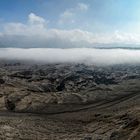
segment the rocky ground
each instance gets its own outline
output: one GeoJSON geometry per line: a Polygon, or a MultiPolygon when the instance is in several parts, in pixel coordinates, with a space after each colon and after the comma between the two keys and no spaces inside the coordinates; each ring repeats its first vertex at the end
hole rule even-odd
{"type": "Polygon", "coordinates": [[[1,60],[0,63],[0,139],[5,140],[139,140],[140,138],[140,66],[136,65],[120,65],[99,67],[93,65],[75,64],[38,64],[32,63],[1,60]]]}

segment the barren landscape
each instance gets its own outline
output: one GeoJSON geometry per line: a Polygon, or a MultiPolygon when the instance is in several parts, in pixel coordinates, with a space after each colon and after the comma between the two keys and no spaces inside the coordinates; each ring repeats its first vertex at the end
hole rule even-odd
{"type": "Polygon", "coordinates": [[[5,140],[79,140],[140,140],[140,127],[139,125],[140,119],[140,65],[122,65],[100,66],[70,63],[46,64],[37,64],[29,62],[19,61],[1,60],[0,63],[0,139],[5,140]]]}
{"type": "Polygon", "coordinates": [[[0,0],[0,140],[140,140],[140,0],[10,0],[0,0]]]}

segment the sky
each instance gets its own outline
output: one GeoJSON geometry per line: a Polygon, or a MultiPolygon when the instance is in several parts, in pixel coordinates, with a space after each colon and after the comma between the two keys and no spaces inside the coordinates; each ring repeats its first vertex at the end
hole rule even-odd
{"type": "Polygon", "coordinates": [[[130,46],[135,46],[139,47],[140,45],[140,1],[138,0],[11,0],[0,0],[0,47],[5,47],[34,48],[32,47],[39,48],[39,47],[46,48],[70,48],[89,47],[110,46],[114,47],[119,46],[125,47],[130,46]]]}

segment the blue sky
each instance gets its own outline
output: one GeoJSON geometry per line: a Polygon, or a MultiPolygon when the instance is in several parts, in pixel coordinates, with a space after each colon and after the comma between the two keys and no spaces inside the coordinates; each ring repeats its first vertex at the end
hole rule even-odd
{"type": "Polygon", "coordinates": [[[138,22],[140,22],[140,15],[139,17],[140,9],[140,1],[138,0],[11,0],[13,1],[5,0],[1,0],[0,3],[0,18],[2,22],[21,22],[25,23],[27,19],[28,14],[32,12],[50,21],[50,22],[49,26],[52,27],[69,29],[70,28],[81,28],[92,31],[101,31],[103,28],[103,31],[117,30],[121,30],[126,26],[131,23],[134,24],[138,22]],[[73,17],[74,20],[77,20],[73,24],[68,23],[61,26],[58,23],[59,18],[62,13],[69,9],[74,8],[76,7],[77,3],[83,3],[89,6],[86,12],[78,11],[76,12],[76,16],[73,17]],[[102,25],[107,27],[97,27],[97,25],[102,25]]]}
{"type": "MultiPolygon", "coordinates": [[[[71,37],[73,33],[76,37],[71,40],[82,42],[81,40],[90,44],[95,43],[128,43],[137,44],[139,43],[140,25],[140,0],[10,0],[0,0],[0,29],[1,35],[7,35],[10,33],[21,35],[29,34],[30,31],[32,38],[34,33],[31,33],[35,28],[35,22],[40,23],[36,25],[37,30],[36,33],[40,33],[44,35],[44,30],[48,39],[48,31],[54,38],[54,34],[63,36],[59,39],[62,41],[62,37],[66,35],[66,36],[71,37]],[[32,27],[30,20],[33,20],[34,25],[32,27]],[[83,38],[79,38],[80,34],[83,38]],[[87,40],[82,39],[86,38],[87,40]],[[101,36],[101,38],[98,37],[101,36]]],[[[60,45],[65,44],[61,42],[60,45]]]]}

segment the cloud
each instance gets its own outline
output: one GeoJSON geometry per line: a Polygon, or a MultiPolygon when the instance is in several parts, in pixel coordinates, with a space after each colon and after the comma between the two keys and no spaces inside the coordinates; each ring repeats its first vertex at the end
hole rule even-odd
{"type": "Polygon", "coordinates": [[[31,25],[37,25],[35,24],[44,25],[46,21],[45,20],[44,18],[38,16],[33,13],[30,13],[28,17],[28,20],[31,25]]]}
{"type": "Polygon", "coordinates": [[[58,22],[59,24],[70,23],[74,23],[76,21],[72,18],[74,17],[74,13],[68,10],[65,11],[61,14],[58,22]]]}
{"type": "Polygon", "coordinates": [[[67,9],[62,13],[60,15],[59,22],[58,20],[59,24],[63,24],[67,23],[71,24],[69,23],[75,23],[75,21],[77,17],[77,15],[81,14],[81,12],[84,12],[88,10],[89,6],[87,4],[83,3],[79,3],[75,6],[77,7],[67,9]]]}
{"type": "MultiPolygon", "coordinates": [[[[39,48],[70,48],[91,47],[106,47],[104,46],[114,47],[118,46],[122,47],[126,47],[130,46],[132,47],[136,46],[140,44],[140,35],[138,34],[127,33],[121,32],[117,30],[115,32],[109,33],[103,33],[95,34],[91,32],[85,31],[79,29],[63,30],[51,28],[47,28],[48,21],[41,17],[33,13],[30,13],[28,17],[28,18],[27,22],[23,24],[24,23],[16,22],[6,23],[4,27],[4,31],[0,33],[0,47],[12,47],[21,48],[19,47],[26,48],[34,48],[32,47],[39,48]]],[[[67,13],[70,17],[69,13],[67,13]]]]}
{"type": "Polygon", "coordinates": [[[44,34],[46,31],[46,26],[48,22],[49,21],[47,21],[43,18],[38,16],[33,13],[30,13],[28,16],[28,20],[26,24],[20,23],[15,23],[13,22],[5,24],[4,29],[4,34],[19,35],[31,35],[40,34],[44,34]]]}
{"type": "Polygon", "coordinates": [[[115,49],[92,49],[88,48],[64,49],[48,49],[44,48],[22,49],[9,48],[5,49],[0,49],[0,58],[14,60],[25,60],[29,61],[30,60],[39,63],[39,62],[48,63],[81,63],[97,65],[105,65],[124,64],[140,64],[140,50],[135,50],[115,49]]]}
{"type": "Polygon", "coordinates": [[[82,11],[87,11],[89,7],[87,4],[83,3],[78,3],[77,8],[78,9],[82,11]]]}

